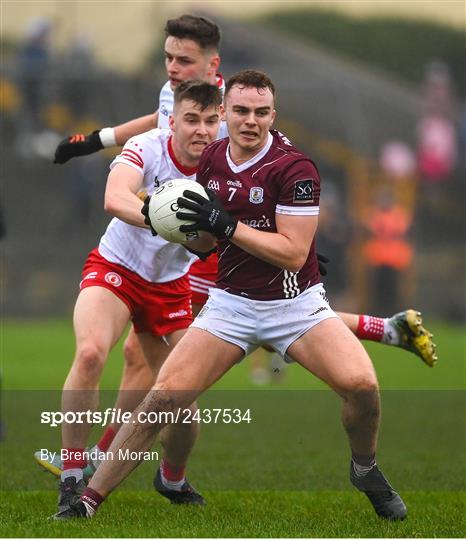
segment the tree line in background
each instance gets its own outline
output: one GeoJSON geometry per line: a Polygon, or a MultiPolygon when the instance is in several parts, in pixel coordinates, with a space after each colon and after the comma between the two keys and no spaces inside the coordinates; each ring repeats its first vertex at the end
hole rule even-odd
{"type": "Polygon", "coordinates": [[[449,68],[458,94],[463,100],[466,96],[466,80],[464,76],[464,31],[428,21],[415,21],[390,17],[363,19],[352,18],[332,11],[308,10],[299,10],[288,12],[276,12],[266,16],[261,16],[260,23],[295,36],[321,45],[338,52],[345,56],[355,58],[391,73],[413,84],[420,85],[423,79],[425,66],[434,59],[442,60],[449,68]]]}

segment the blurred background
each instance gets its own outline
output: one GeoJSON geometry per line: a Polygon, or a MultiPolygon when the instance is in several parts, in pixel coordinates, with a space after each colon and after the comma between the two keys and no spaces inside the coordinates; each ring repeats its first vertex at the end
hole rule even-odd
{"type": "Polygon", "coordinates": [[[76,298],[82,265],[87,254],[97,243],[110,218],[103,212],[103,195],[108,166],[117,149],[75,159],[62,166],[52,164],[55,145],[66,135],[114,125],[156,110],[159,90],[166,80],[163,62],[163,26],[166,18],[187,12],[208,15],[223,28],[221,73],[227,77],[245,66],[265,70],[278,87],[278,128],[316,161],[324,180],[317,248],[331,259],[325,284],[334,308],[387,315],[411,306],[422,310],[427,317],[447,321],[465,321],[464,284],[466,136],[464,14],[464,2],[406,2],[208,2],[56,2],[9,2],[2,5],[2,58],[0,73],[2,209],[2,310],[5,317],[39,317],[69,315],[76,298]]]}

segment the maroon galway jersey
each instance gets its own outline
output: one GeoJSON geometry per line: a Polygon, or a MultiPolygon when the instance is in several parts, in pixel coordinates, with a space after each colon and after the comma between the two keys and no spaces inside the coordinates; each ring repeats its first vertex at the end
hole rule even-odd
{"type": "MultiPolygon", "coordinates": [[[[202,155],[197,175],[197,181],[215,192],[228,212],[235,218],[249,226],[265,232],[277,232],[275,218],[276,213],[291,215],[319,215],[320,178],[316,166],[308,157],[291,145],[290,141],[280,132],[274,130],[270,132],[266,146],[249,161],[237,166],[229,159],[229,138],[217,141],[208,146],[202,155]]],[[[268,300],[293,298],[320,281],[314,241],[304,266],[296,273],[281,269],[246,252],[228,240],[220,240],[219,245],[219,265],[217,277],[217,287],[236,295],[258,300],[268,300]]]]}

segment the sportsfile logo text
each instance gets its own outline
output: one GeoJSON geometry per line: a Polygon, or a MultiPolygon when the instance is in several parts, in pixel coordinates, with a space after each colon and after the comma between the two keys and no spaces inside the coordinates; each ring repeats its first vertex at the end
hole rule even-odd
{"type": "Polygon", "coordinates": [[[114,408],[108,408],[103,411],[68,411],[64,413],[60,411],[41,411],[41,423],[54,427],[64,424],[98,424],[104,426],[115,423],[124,424],[133,423],[148,423],[152,424],[161,423],[165,424],[182,423],[216,423],[229,424],[250,423],[252,418],[250,409],[228,408],[210,408],[198,409],[194,412],[190,409],[179,409],[174,411],[147,412],[143,411],[137,412],[135,419],[132,412],[114,408]]]}
{"type": "Polygon", "coordinates": [[[132,414],[129,410],[124,412],[120,409],[112,408],[108,408],[104,411],[93,411],[89,410],[76,412],[70,411],[64,413],[60,411],[41,411],[41,423],[50,425],[50,427],[56,427],[64,423],[67,424],[81,424],[86,423],[104,425],[104,426],[113,423],[129,423],[132,414]]]}

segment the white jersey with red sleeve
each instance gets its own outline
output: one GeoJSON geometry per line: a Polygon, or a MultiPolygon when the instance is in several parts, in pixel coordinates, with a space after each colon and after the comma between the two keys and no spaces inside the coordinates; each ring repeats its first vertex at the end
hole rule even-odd
{"type": "MultiPolygon", "coordinates": [[[[161,90],[159,95],[158,116],[158,121],[157,128],[168,129],[169,127],[169,116],[173,113],[174,97],[174,92],[171,88],[169,80],[167,81],[161,90]]],[[[226,122],[221,121],[219,132],[217,139],[228,137],[228,132],[226,122]]],[[[225,82],[221,74],[216,74],[216,82],[223,95],[225,88],[225,82]]]]}
{"type": "MultiPolygon", "coordinates": [[[[166,241],[159,236],[153,237],[149,229],[141,228],[128,224],[117,218],[113,218],[100,241],[99,252],[108,261],[119,264],[136,273],[147,281],[162,283],[174,280],[186,274],[191,264],[196,257],[187,251],[183,246],[166,241]]],[[[142,189],[146,190],[150,196],[160,185],[169,180],[179,178],[187,178],[195,181],[195,170],[185,168],[177,162],[171,149],[171,134],[165,130],[155,129],[132,138],[128,140],[121,152],[111,163],[110,168],[120,163],[124,164],[140,172],[143,179],[142,189]]]]}
{"type": "MultiPolygon", "coordinates": [[[[319,212],[320,180],[316,167],[310,159],[292,145],[284,135],[275,130],[270,133],[265,147],[250,160],[237,166],[232,161],[229,154],[229,139],[224,139],[213,143],[207,147],[202,155],[197,176],[197,181],[215,192],[228,212],[234,217],[249,226],[265,232],[277,232],[275,215],[280,214],[303,216],[316,216],[319,212]]],[[[219,242],[219,267],[216,286],[230,293],[256,300],[271,300],[293,298],[320,281],[314,241],[307,259],[300,272],[292,272],[279,268],[251,255],[226,239],[219,242]]]]}

